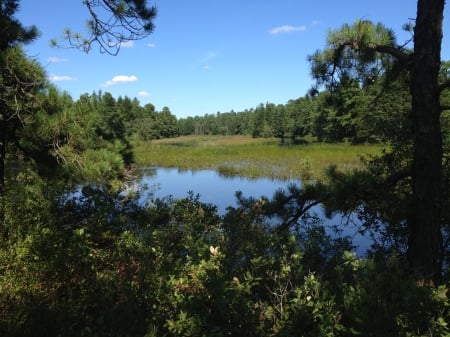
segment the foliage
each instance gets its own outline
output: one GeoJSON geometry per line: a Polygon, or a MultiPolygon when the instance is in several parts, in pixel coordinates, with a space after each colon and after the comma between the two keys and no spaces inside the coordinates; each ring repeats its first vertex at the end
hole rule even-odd
{"type": "Polygon", "coordinates": [[[403,131],[408,127],[408,114],[410,110],[410,96],[408,90],[408,85],[404,78],[386,83],[386,78],[380,75],[373,78],[370,83],[362,87],[352,80],[348,80],[337,83],[331,88],[319,92],[315,91],[309,95],[277,105],[272,103],[260,104],[256,108],[239,112],[216,113],[218,114],[183,118],[177,120],[181,135],[250,135],[256,138],[267,138],[274,137],[279,138],[281,143],[294,144],[308,143],[312,138],[322,142],[350,142],[354,144],[373,143],[384,144],[399,136],[399,129],[403,131]]]}
{"type": "Polygon", "coordinates": [[[2,52],[6,50],[7,48],[15,46],[22,43],[28,43],[32,41],[36,38],[38,34],[38,30],[35,26],[29,27],[25,27],[14,17],[19,8],[19,0],[5,0],[0,3],[0,51],[2,52]]]}
{"type": "Polygon", "coordinates": [[[4,197],[5,218],[1,253],[2,267],[0,286],[2,318],[0,326],[1,335],[16,336],[46,336],[69,335],[106,336],[114,334],[131,335],[144,329],[144,296],[140,284],[143,275],[139,272],[147,267],[141,263],[147,259],[137,260],[140,248],[138,238],[131,236],[121,225],[130,225],[132,220],[126,214],[131,205],[123,204],[118,210],[117,201],[101,191],[86,192],[83,197],[63,205],[58,202],[59,191],[32,173],[25,172],[17,176],[14,184],[4,197]],[[115,212],[119,217],[110,218],[115,212]],[[115,318],[122,317],[124,322],[115,318]]]}
{"type": "Polygon", "coordinates": [[[52,39],[51,44],[55,46],[79,49],[87,53],[91,50],[93,45],[98,45],[100,52],[112,55],[117,55],[123,43],[145,38],[153,32],[154,27],[153,20],[156,18],[157,10],[155,6],[148,6],[147,0],[130,0],[126,1],[114,0],[102,1],[104,0],[86,0],[82,2],[89,14],[90,19],[86,23],[87,30],[86,35],[66,29],[63,36],[66,43],[58,43],[57,39],[52,39]]]}
{"type": "Polygon", "coordinates": [[[224,216],[218,216],[215,206],[201,203],[198,197],[192,194],[182,199],[149,199],[145,205],[138,201],[140,195],[113,195],[107,190],[89,186],[61,199],[60,189],[35,175],[32,170],[26,170],[17,176],[3,200],[6,221],[2,231],[0,287],[1,334],[11,336],[52,336],[63,335],[108,336],[114,335],[127,336],[159,335],[170,336],[299,336],[350,336],[355,335],[386,336],[427,336],[448,334],[448,301],[445,288],[419,288],[408,278],[400,260],[393,256],[387,260],[356,258],[346,240],[328,234],[317,219],[305,214],[289,232],[282,223],[272,226],[274,210],[279,214],[283,206],[279,198],[260,200],[239,198],[238,206],[229,209],[224,216]]]}
{"type": "MultiPolygon", "coordinates": [[[[414,146],[410,135],[408,75],[390,77],[396,70],[391,58],[379,54],[388,50],[395,57],[393,33],[382,26],[359,20],[354,26],[344,25],[340,31],[330,32],[328,49],[312,58],[319,81],[334,77],[325,92],[314,92],[284,105],[262,104],[250,111],[223,113],[177,121],[167,107],[158,113],[151,104],[140,108],[138,101],[102,93],[84,94],[76,101],[45,83],[42,69],[13,44],[31,39],[35,31],[25,29],[11,17],[17,8],[17,0],[1,3],[0,20],[9,19],[1,29],[13,33],[11,40],[7,34],[7,50],[2,50],[1,105],[2,137],[2,163],[7,148],[10,158],[20,159],[20,170],[8,172],[7,188],[0,190],[0,334],[7,336],[400,336],[449,336],[448,274],[443,272],[441,283],[427,288],[412,279],[406,260],[408,221],[414,211],[411,206],[411,169],[414,146]],[[163,151],[166,161],[171,147],[178,158],[186,161],[188,151],[206,166],[224,154],[235,162],[221,162],[221,171],[230,173],[252,161],[263,168],[258,156],[279,164],[280,154],[307,173],[316,166],[313,156],[314,146],[280,146],[267,139],[263,145],[233,144],[243,139],[221,137],[218,145],[210,146],[211,138],[189,138],[189,143],[176,139],[148,143],[141,140],[176,137],[180,134],[250,135],[254,137],[275,137],[294,144],[311,135],[325,141],[388,142],[391,148],[378,156],[364,158],[366,168],[345,172],[330,166],[325,181],[305,181],[302,187],[293,185],[269,198],[245,198],[238,192],[236,205],[219,216],[216,206],[200,202],[200,196],[190,193],[184,198],[143,199],[138,186],[125,184],[127,166],[133,162],[131,139],[141,146],[150,144],[151,156],[163,151]],[[323,223],[313,210],[320,205],[328,216],[336,212],[357,217],[361,232],[373,234],[374,243],[368,256],[356,256],[349,238],[323,223]]],[[[136,18],[150,32],[154,10],[146,8],[146,1],[111,2],[114,19],[136,18]]],[[[344,147],[356,151],[354,145],[318,145],[320,154],[328,159],[344,147]]],[[[441,69],[442,104],[449,100],[446,63],[441,69]]],[[[448,249],[448,210],[442,210],[442,231],[448,249]]],[[[448,201],[449,179],[442,179],[443,201],[448,201]]],[[[450,166],[447,152],[443,157],[443,173],[447,178],[450,166]]],[[[91,10],[107,2],[88,1],[84,4],[91,10]]],[[[440,116],[447,136],[448,114],[440,116]]],[[[87,50],[98,35],[90,41],[77,41],[87,50]]],[[[125,36],[119,35],[119,46],[125,36]]]]}
{"type": "MultiPolygon", "coordinates": [[[[410,113],[405,113],[409,105],[403,104],[400,118],[409,122],[402,122],[401,137],[392,139],[395,145],[393,149],[399,149],[399,145],[409,141],[413,148],[410,159],[411,164],[407,169],[408,173],[399,175],[410,177],[408,210],[405,221],[407,228],[409,262],[413,273],[420,282],[429,283],[436,282],[441,276],[443,255],[442,229],[446,224],[442,223],[441,206],[445,199],[441,199],[442,181],[447,180],[443,175],[443,155],[441,117],[442,105],[440,95],[449,82],[439,83],[446,74],[442,71],[440,55],[442,34],[442,18],[445,1],[437,1],[433,4],[419,0],[416,24],[414,31],[414,50],[406,50],[404,46],[398,45],[392,32],[381,24],[358,20],[352,25],[344,25],[340,28],[329,32],[326,46],[322,51],[318,51],[310,57],[312,73],[317,83],[341,94],[341,87],[349,89],[348,82],[362,89],[369,87],[380,78],[384,78],[381,94],[388,84],[397,81],[404,88],[409,88],[410,113]],[[436,25],[431,24],[432,19],[440,23],[436,25]]],[[[354,113],[354,106],[344,105],[359,96],[352,93],[350,99],[343,99],[344,114],[338,109],[332,116],[336,120],[355,121],[355,115],[348,116],[348,112],[354,113]]],[[[404,179],[398,179],[399,172],[392,172],[391,185],[382,181],[378,186],[383,192],[387,188],[395,190],[400,182],[400,194],[406,195],[403,188],[404,179]]],[[[383,213],[385,209],[378,209],[375,213],[383,213]]],[[[378,202],[376,207],[384,206],[378,202]]],[[[344,129],[345,134],[350,130],[344,129]]]]}
{"type": "Polygon", "coordinates": [[[42,89],[44,82],[44,73],[41,67],[34,61],[27,58],[20,46],[15,46],[0,51],[0,157],[0,193],[2,193],[4,188],[4,179],[5,173],[4,168],[6,157],[9,147],[14,145],[17,140],[17,133],[22,127],[25,119],[33,114],[34,110],[34,96],[42,89]]]}
{"type": "Polygon", "coordinates": [[[50,87],[38,97],[34,115],[26,120],[19,134],[17,143],[19,154],[29,160],[33,159],[39,166],[42,175],[57,175],[75,183],[83,182],[112,183],[123,176],[127,165],[131,164],[131,155],[130,146],[124,134],[119,133],[123,126],[123,121],[117,119],[113,124],[107,109],[102,110],[93,108],[93,103],[88,100],[86,96],[82,97],[77,102],[73,102],[70,96],[58,92],[55,88],[50,87]],[[109,127],[104,125],[110,121],[109,127]]]}
{"type": "Polygon", "coordinates": [[[367,20],[356,20],[352,25],[348,24],[343,25],[338,29],[328,31],[325,47],[322,51],[317,51],[309,57],[313,76],[317,81],[317,85],[325,85],[331,88],[336,84],[348,81],[349,79],[353,80],[362,86],[369,84],[381,76],[392,67],[393,63],[394,57],[401,53],[402,48],[397,45],[394,32],[386,27],[381,23],[373,23],[367,20]]]}

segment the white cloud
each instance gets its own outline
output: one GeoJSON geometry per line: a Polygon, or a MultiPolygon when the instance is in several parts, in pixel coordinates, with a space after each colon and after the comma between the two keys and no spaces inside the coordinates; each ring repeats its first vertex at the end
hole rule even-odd
{"type": "Polygon", "coordinates": [[[55,63],[66,62],[69,60],[65,58],[54,57],[50,57],[46,60],[50,63],[55,63]]]}
{"type": "Polygon", "coordinates": [[[312,23],[312,25],[317,25],[321,24],[321,21],[317,20],[313,20],[312,23]]]}
{"type": "Polygon", "coordinates": [[[130,40],[129,41],[121,42],[120,45],[121,48],[132,48],[134,45],[134,41],[130,40]]]}
{"type": "Polygon", "coordinates": [[[157,47],[156,46],[156,44],[152,43],[148,43],[147,46],[151,48],[157,47]]]}
{"type": "Polygon", "coordinates": [[[138,94],[139,97],[143,97],[146,98],[151,96],[151,94],[149,92],[145,91],[139,91],[138,94]]]}
{"type": "Polygon", "coordinates": [[[276,27],[270,30],[270,34],[274,35],[277,34],[284,33],[288,33],[298,31],[304,31],[307,29],[306,26],[296,26],[288,25],[284,25],[282,26],[276,27]]]}
{"type": "Polygon", "coordinates": [[[121,75],[116,75],[118,76],[114,76],[111,80],[109,80],[102,85],[106,87],[118,84],[134,82],[138,80],[138,79],[136,76],[132,75],[133,76],[121,75]]]}
{"type": "Polygon", "coordinates": [[[54,82],[61,81],[68,81],[77,80],[77,78],[69,76],[63,75],[64,76],[56,75],[51,75],[48,77],[50,81],[54,82]]]}

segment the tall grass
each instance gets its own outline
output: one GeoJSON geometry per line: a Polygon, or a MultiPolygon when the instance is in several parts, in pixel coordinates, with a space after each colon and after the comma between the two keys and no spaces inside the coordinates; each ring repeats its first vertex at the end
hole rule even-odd
{"type": "Polygon", "coordinates": [[[276,179],[320,179],[325,169],[331,165],[335,165],[342,171],[363,167],[360,159],[360,155],[375,155],[381,152],[382,147],[374,145],[324,144],[314,143],[303,145],[281,145],[277,139],[255,139],[250,137],[234,136],[188,136],[169,139],[134,143],[135,159],[138,165],[173,167],[196,170],[201,169],[212,169],[229,176],[237,175],[253,178],[264,177],[276,179]]]}

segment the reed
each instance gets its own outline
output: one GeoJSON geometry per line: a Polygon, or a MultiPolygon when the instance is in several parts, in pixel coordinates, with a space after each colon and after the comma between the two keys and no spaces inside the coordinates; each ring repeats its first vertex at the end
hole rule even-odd
{"type": "Polygon", "coordinates": [[[278,139],[258,139],[240,136],[188,136],[168,139],[134,143],[135,160],[138,165],[149,166],[178,167],[182,169],[213,169],[230,176],[243,176],[251,178],[265,177],[276,179],[293,179],[300,178],[304,180],[321,178],[325,169],[331,165],[336,165],[340,170],[345,171],[363,167],[360,157],[364,155],[375,155],[381,152],[382,146],[376,145],[324,144],[314,143],[303,145],[280,145],[278,139]]]}

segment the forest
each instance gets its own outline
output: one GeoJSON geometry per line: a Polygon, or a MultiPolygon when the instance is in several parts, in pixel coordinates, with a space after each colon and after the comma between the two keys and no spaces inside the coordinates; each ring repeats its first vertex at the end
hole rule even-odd
{"type": "MultiPolygon", "coordinates": [[[[363,87],[350,80],[340,82],[337,87],[320,91],[312,90],[303,97],[290,100],[285,104],[262,103],[255,107],[237,112],[233,111],[179,118],[172,114],[168,106],[157,112],[151,102],[142,107],[137,98],[122,97],[114,98],[110,93],[98,91],[81,96],[76,103],[91,101],[93,105],[89,111],[109,120],[108,128],[123,127],[127,139],[144,141],[190,135],[243,135],[258,138],[278,138],[281,144],[301,144],[309,141],[331,143],[347,142],[351,144],[387,144],[400,141],[401,137],[408,138],[407,134],[401,136],[401,132],[407,132],[410,127],[408,113],[411,108],[411,97],[406,80],[397,79],[386,84],[386,78],[382,76],[363,87]]],[[[442,115],[443,137],[448,139],[449,114],[445,111],[442,115]]],[[[450,69],[450,62],[441,62],[441,80],[446,82],[450,69]]],[[[450,93],[444,92],[441,98],[443,102],[450,101],[450,93]]]]}
{"type": "MultiPolygon", "coordinates": [[[[411,48],[397,42],[392,31],[382,24],[359,19],[324,36],[324,49],[311,52],[309,59],[315,86],[304,96],[278,105],[267,102],[240,112],[232,111],[177,119],[167,106],[158,112],[152,104],[142,106],[136,98],[114,97],[109,92],[94,92],[75,99],[50,84],[42,66],[24,52],[23,46],[36,39],[38,27],[24,27],[16,18],[19,0],[0,1],[0,336],[282,336],[446,336],[450,334],[449,263],[450,239],[450,63],[440,59],[444,0],[419,0],[414,26],[404,26],[413,36],[411,48]],[[250,135],[254,137],[277,137],[285,146],[306,146],[311,142],[377,143],[386,146],[381,154],[363,158],[364,168],[343,172],[330,165],[324,178],[256,199],[236,195],[238,203],[221,216],[214,205],[204,203],[192,193],[181,199],[165,198],[140,201],[140,191],[125,188],[136,178],[133,143],[183,135],[250,135]],[[361,233],[371,235],[375,241],[365,257],[355,256],[350,238],[334,238],[327,233],[322,220],[309,211],[319,204],[327,214],[357,215],[361,233]]],[[[86,52],[118,53],[121,41],[144,38],[152,32],[156,9],[143,0],[118,1],[83,1],[92,18],[92,34],[85,39],[68,32],[63,43],[86,52]],[[95,13],[110,10],[130,35],[119,35],[95,13]]]]}

